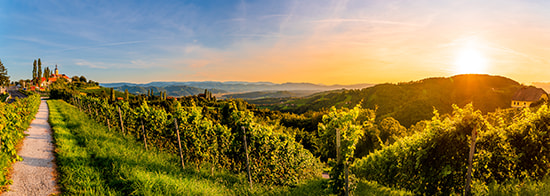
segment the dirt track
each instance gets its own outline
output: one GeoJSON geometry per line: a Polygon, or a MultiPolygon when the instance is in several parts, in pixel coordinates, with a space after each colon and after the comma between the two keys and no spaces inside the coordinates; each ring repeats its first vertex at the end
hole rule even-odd
{"type": "Polygon", "coordinates": [[[56,187],[56,183],[53,175],[54,171],[53,152],[54,148],[52,143],[51,128],[48,122],[48,116],[49,112],[46,101],[42,100],[35,121],[34,119],[26,133],[27,135],[23,141],[22,147],[18,153],[24,160],[20,162],[16,162],[13,167],[12,176],[13,183],[10,187],[11,190],[2,195],[49,195],[57,192],[56,187]]]}

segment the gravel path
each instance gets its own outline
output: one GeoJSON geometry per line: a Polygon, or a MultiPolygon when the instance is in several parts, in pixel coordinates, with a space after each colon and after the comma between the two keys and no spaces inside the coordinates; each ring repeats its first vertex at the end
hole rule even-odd
{"type": "Polygon", "coordinates": [[[50,195],[57,192],[56,188],[56,184],[54,176],[53,148],[51,133],[51,128],[48,122],[49,111],[46,101],[42,99],[35,121],[34,119],[26,133],[27,135],[23,141],[23,145],[18,154],[25,160],[15,163],[13,167],[12,176],[13,183],[10,188],[11,190],[2,195],[50,195]]]}

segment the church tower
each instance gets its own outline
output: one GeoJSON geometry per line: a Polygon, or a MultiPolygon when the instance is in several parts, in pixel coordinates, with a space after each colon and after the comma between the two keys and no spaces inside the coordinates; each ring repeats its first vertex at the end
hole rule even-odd
{"type": "Polygon", "coordinates": [[[56,78],[59,74],[58,69],[56,64],[55,73],[56,78]]]}

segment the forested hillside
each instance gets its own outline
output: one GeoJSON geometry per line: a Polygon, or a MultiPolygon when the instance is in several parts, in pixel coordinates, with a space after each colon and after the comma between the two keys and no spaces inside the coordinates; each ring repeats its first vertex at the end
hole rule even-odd
{"type": "Polygon", "coordinates": [[[284,98],[299,97],[303,97],[311,95],[320,91],[310,90],[296,90],[292,91],[258,91],[243,93],[227,94],[222,96],[221,98],[238,98],[248,100],[253,100],[269,98],[284,98]]]}
{"type": "Polygon", "coordinates": [[[346,90],[329,93],[323,93],[306,98],[288,101],[281,104],[276,104],[265,107],[275,110],[297,113],[301,114],[310,111],[319,111],[324,108],[328,108],[332,106],[339,108],[349,108],[361,103],[363,108],[376,109],[377,120],[385,117],[390,116],[396,119],[403,125],[408,127],[421,120],[431,119],[434,107],[442,114],[446,114],[452,111],[452,104],[457,104],[460,108],[469,103],[473,103],[474,108],[478,109],[484,113],[494,111],[498,108],[509,108],[512,95],[523,86],[516,81],[503,77],[497,76],[470,74],[471,75],[459,75],[447,78],[431,78],[410,82],[394,84],[381,84],[371,87],[358,90],[346,90]]]}

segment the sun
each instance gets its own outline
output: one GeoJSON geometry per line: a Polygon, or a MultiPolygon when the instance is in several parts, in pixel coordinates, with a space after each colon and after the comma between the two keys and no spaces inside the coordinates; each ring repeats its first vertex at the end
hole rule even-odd
{"type": "Polygon", "coordinates": [[[482,74],[486,73],[486,70],[488,65],[488,61],[480,50],[475,45],[470,43],[464,46],[458,52],[454,63],[456,72],[458,74],[482,74]]]}

